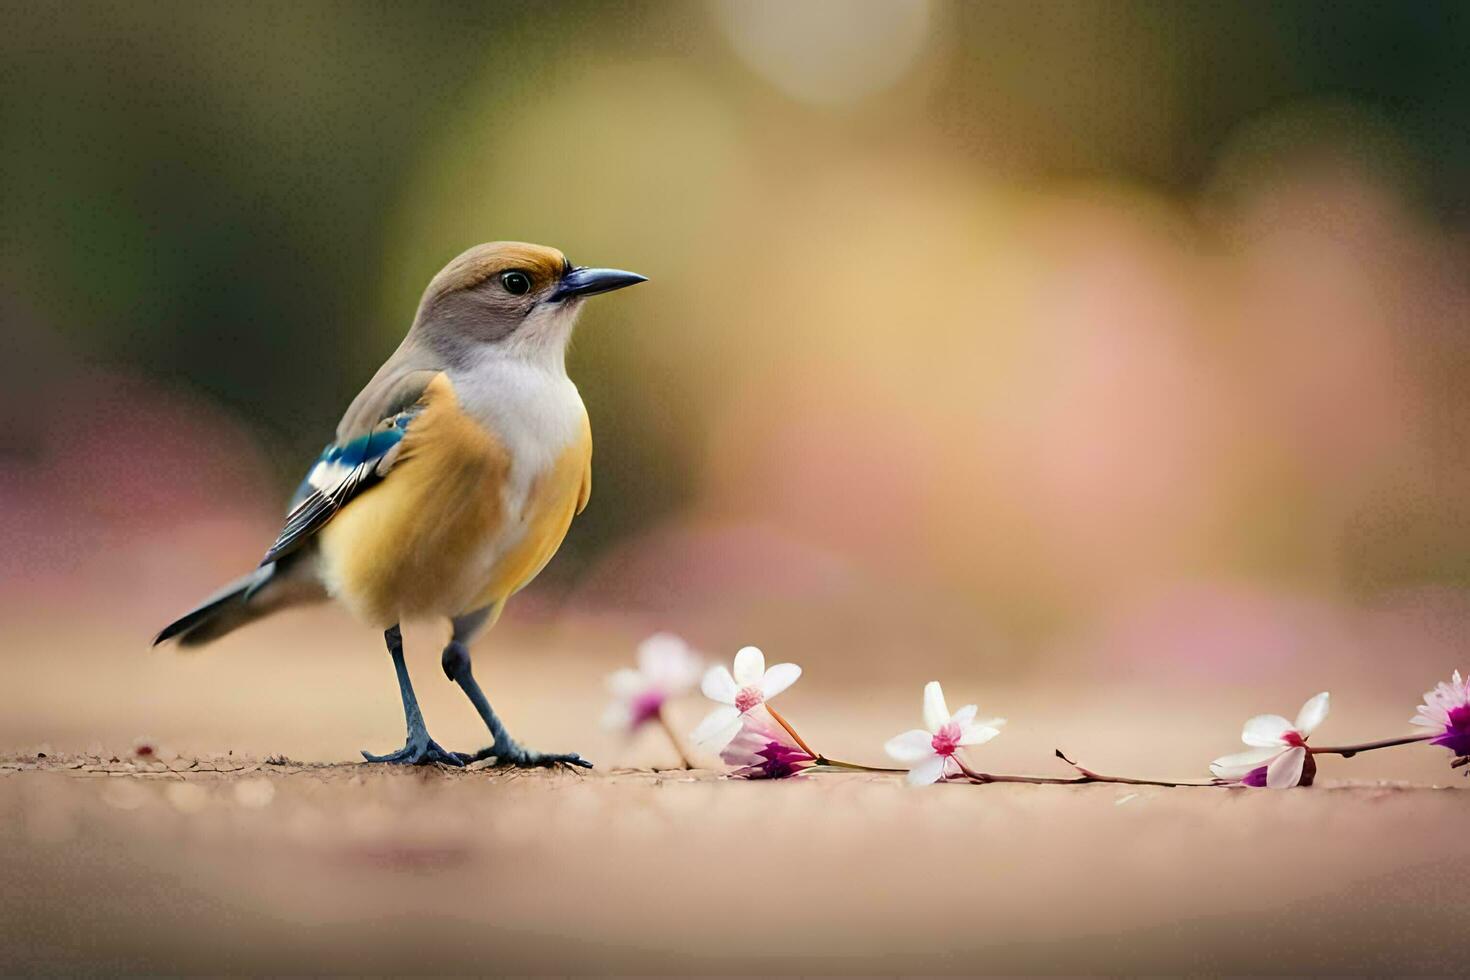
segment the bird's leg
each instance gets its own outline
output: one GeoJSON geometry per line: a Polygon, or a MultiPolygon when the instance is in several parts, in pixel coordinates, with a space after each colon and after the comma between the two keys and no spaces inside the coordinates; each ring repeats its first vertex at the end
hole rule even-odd
{"type": "Polygon", "coordinates": [[[489,730],[494,744],[473,754],[458,754],[465,763],[494,757],[497,766],[526,767],[553,767],[561,765],[591,768],[592,764],[575,753],[542,753],[527,749],[510,737],[473,676],[468,648],[456,637],[446,647],[442,656],[442,665],[447,677],[458,684],[472,703],[489,730]]]}
{"type": "Polygon", "coordinates": [[[455,754],[445,750],[431,739],[425,725],[406,666],[400,627],[396,624],[385,631],[385,640],[393,660],[402,699],[407,730],[406,744],[401,750],[385,755],[373,755],[365,751],[361,753],[368,762],[413,765],[441,763],[453,766],[464,766],[464,761],[455,754]]]}

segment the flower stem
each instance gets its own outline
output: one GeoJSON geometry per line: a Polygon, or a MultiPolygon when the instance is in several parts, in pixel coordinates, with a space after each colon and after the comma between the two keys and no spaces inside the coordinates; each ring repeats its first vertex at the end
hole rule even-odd
{"type": "Polygon", "coordinates": [[[655,715],[656,720],[668,738],[680,759],[683,769],[690,770],[694,768],[687,755],[679,739],[663,713],[660,709],[655,715]]]}
{"type": "Polygon", "coordinates": [[[1060,750],[1055,750],[1055,756],[1078,771],[1084,782],[1104,782],[1137,785],[1148,785],[1170,787],[1214,787],[1230,785],[1228,781],[1216,779],[1180,781],[1154,780],[1102,775],[1085,768],[1073,761],[1060,750]]]}
{"type": "Polygon", "coordinates": [[[1080,774],[1073,777],[1048,777],[985,773],[974,770],[956,756],[955,760],[964,776],[972,783],[1018,783],[1042,785],[1078,785],[1090,783],[1110,783],[1172,787],[1212,787],[1228,785],[1222,781],[1164,781],[1102,775],[1082,767],[1057,750],[1056,756],[1071,765],[1080,774]]]}
{"type": "Polygon", "coordinates": [[[819,755],[813,750],[807,744],[788,722],[768,703],[765,706],[770,715],[778,722],[795,741],[801,749],[814,759],[820,759],[819,755]]]}
{"type": "Polygon", "coordinates": [[[875,767],[828,758],[814,751],[781,715],[767,703],[765,707],[768,712],[783,728],[806,754],[812,758],[817,765],[867,772],[884,773],[902,773],[908,771],[903,769],[875,767]]]}
{"type": "Polygon", "coordinates": [[[1318,747],[1307,745],[1307,751],[1312,754],[1330,754],[1339,755],[1345,758],[1350,758],[1359,753],[1385,748],[1415,743],[1428,740],[1434,737],[1433,733],[1380,740],[1344,746],[1330,746],[1318,747]]]}
{"type": "Polygon", "coordinates": [[[837,760],[822,756],[816,756],[817,765],[874,773],[905,773],[909,770],[899,768],[877,767],[837,760]]]}

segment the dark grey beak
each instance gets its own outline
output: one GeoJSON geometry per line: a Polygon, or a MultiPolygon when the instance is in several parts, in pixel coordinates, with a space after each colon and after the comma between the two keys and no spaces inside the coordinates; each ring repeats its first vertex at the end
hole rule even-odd
{"type": "Polygon", "coordinates": [[[579,267],[572,268],[564,274],[558,286],[549,298],[553,302],[575,297],[584,297],[619,289],[639,283],[647,281],[647,278],[636,273],[613,269],[579,267]]]}

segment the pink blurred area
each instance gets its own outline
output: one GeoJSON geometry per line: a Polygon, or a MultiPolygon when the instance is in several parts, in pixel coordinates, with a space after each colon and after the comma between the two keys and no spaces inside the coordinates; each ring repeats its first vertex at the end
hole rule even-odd
{"type": "Polygon", "coordinates": [[[47,405],[31,435],[37,447],[0,471],[0,507],[5,512],[7,546],[0,554],[0,574],[6,579],[5,601],[9,615],[22,617],[40,608],[106,616],[163,598],[167,593],[242,572],[261,539],[273,528],[279,509],[271,505],[279,494],[256,442],[242,423],[203,397],[118,371],[79,368],[48,384],[47,405]]]}

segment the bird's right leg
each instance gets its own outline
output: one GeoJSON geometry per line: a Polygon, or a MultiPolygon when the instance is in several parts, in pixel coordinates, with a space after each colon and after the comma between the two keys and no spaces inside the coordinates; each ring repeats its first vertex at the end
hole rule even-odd
{"type": "Polygon", "coordinates": [[[406,744],[401,750],[385,755],[373,755],[365,751],[361,753],[368,762],[411,765],[438,763],[461,767],[465,763],[453,753],[443,749],[430,738],[414,693],[404,658],[400,626],[396,624],[385,631],[385,640],[393,660],[402,699],[407,729],[406,744]]]}

